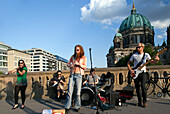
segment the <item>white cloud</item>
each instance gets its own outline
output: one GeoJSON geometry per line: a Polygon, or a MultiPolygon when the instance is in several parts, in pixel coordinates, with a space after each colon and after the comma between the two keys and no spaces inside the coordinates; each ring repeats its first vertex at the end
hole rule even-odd
{"type": "Polygon", "coordinates": [[[159,38],[163,38],[163,36],[161,35],[156,36],[159,38]]]}
{"type": "Polygon", "coordinates": [[[170,23],[170,12],[169,14],[170,8],[170,2],[169,2],[166,0],[153,0],[155,1],[151,0],[137,0],[135,4],[137,8],[137,11],[141,14],[147,17],[151,22],[154,27],[154,28],[159,29],[166,28],[170,23]],[[144,9],[146,10],[143,10],[144,9]]]}
{"type": "Polygon", "coordinates": [[[130,10],[128,6],[127,7],[127,3],[126,0],[90,0],[90,3],[81,8],[81,16],[82,14],[81,20],[87,22],[85,21],[99,22],[99,23],[111,25],[112,23],[112,21],[118,21],[123,19],[128,15],[130,10]]]}
{"type": "Polygon", "coordinates": [[[155,27],[153,28],[159,29],[166,28],[170,23],[170,19],[165,19],[167,20],[157,20],[152,22],[152,25],[155,27]]]}
{"type": "MultiPolygon", "coordinates": [[[[132,8],[132,4],[128,5],[126,1],[127,0],[90,0],[89,4],[84,5],[81,9],[81,20],[85,22],[97,22],[103,24],[111,25],[115,23],[120,23],[121,25],[122,20],[126,17],[130,15],[130,12],[132,8]]],[[[135,5],[137,12],[147,17],[151,22],[154,27],[160,29],[167,27],[170,23],[170,15],[168,11],[170,11],[170,2],[169,2],[166,0],[135,0],[135,5]]]]}
{"type": "Polygon", "coordinates": [[[160,32],[157,36],[157,38],[163,39],[161,38],[166,38],[167,34],[168,33],[164,30],[166,29],[159,29],[160,32]]]}

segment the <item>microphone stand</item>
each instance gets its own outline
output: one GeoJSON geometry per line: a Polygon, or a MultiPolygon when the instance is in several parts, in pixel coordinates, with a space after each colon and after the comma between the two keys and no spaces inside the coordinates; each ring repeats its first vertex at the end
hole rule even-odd
{"type": "MultiPolygon", "coordinates": [[[[100,114],[100,112],[98,110],[99,109],[98,105],[97,96],[97,91],[94,77],[92,73],[91,73],[94,83],[94,87],[95,91],[94,89],[95,97],[95,102],[97,106],[97,111],[96,114],[100,114]]],[[[92,70],[92,61],[91,52],[91,48],[89,48],[90,56],[91,68],[92,70]]]]}

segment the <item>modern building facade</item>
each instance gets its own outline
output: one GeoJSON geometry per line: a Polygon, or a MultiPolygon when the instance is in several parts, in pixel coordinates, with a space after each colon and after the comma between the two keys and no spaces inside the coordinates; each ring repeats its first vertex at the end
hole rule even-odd
{"type": "Polygon", "coordinates": [[[118,32],[114,37],[113,44],[115,45],[110,47],[109,52],[106,56],[107,58],[107,66],[110,67],[114,67],[115,65],[121,58],[126,56],[127,55],[128,55],[135,50],[138,43],[144,43],[145,45],[152,44],[150,45],[154,46],[154,27],[152,26],[151,25],[150,21],[144,16],[138,13],[136,13],[136,9],[134,4],[133,2],[133,6],[131,11],[131,15],[124,19],[119,28],[118,32]]]}
{"type": "Polygon", "coordinates": [[[14,69],[15,68],[19,67],[18,66],[18,61],[20,60],[24,60],[25,64],[26,64],[27,70],[29,73],[31,70],[31,55],[27,53],[23,52],[19,50],[14,49],[10,49],[7,51],[8,57],[8,69],[9,71],[14,69]]]}
{"type": "Polygon", "coordinates": [[[31,70],[32,72],[39,71],[51,71],[58,70],[56,69],[58,65],[58,61],[54,55],[53,54],[46,51],[42,49],[38,48],[31,48],[33,49],[24,50],[22,51],[30,54],[31,54],[31,70]]]}
{"type": "Polygon", "coordinates": [[[55,55],[55,56],[58,61],[57,68],[55,69],[62,70],[68,70],[69,69],[67,65],[68,61],[68,60],[64,58],[57,55],[55,55]]]}
{"type": "Polygon", "coordinates": [[[7,45],[2,42],[0,42],[0,71],[3,72],[7,72],[8,70],[8,59],[7,50],[10,49],[11,49],[11,47],[7,45]]]}

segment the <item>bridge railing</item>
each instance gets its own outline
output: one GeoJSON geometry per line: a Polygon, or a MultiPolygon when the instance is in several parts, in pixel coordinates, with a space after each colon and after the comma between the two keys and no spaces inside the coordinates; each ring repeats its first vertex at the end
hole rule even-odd
{"type": "MultiPolygon", "coordinates": [[[[49,91],[53,89],[49,86],[49,84],[50,80],[53,78],[53,74],[57,72],[55,71],[46,71],[42,72],[29,72],[27,75],[28,85],[26,90],[26,94],[27,98],[44,98],[49,97],[54,98],[55,94],[55,92],[53,91],[49,91]]],[[[112,68],[96,68],[96,73],[99,77],[103,74],[107,74],[108,72],[112,73],[113,78],[114,80],[112,84],[114,84],[114,86],[113,90],[127,90],[125,89],[135,90],[134,87],[134,82],[132,79],[129,83],[128,80],[128,72],[127,67],[116,67],[112,68]]],[[[8,75],[1,74],[0,77],[0,99],[3,100],[9,100],[14,98],[14,89],[16,81],[17,76],[16,74],[12,74],[8,75]]],[[[170,65],[162,65],[160,66],[150,66],[146,68],[149,68],[151,72],[155,72],[155,75],[158,75],[163,78],[165,73],[170,73],[170,65]]],[[[69,75],[69,70],[64,70],[66,71],[62,71],[62,76],[67,77],[66,79],[67,84],[69,79],[70,78],[68,78],[70,74],[69,75]]],[[[85,74],[89,74],[90,70],[91,69],[87,69],[85,72],[85,74]]],[[[64,87],[67,88],[67,86],[64,87]]]]}

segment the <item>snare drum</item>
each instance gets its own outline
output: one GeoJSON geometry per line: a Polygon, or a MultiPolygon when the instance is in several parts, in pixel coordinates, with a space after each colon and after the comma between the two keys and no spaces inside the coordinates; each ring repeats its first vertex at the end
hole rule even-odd
{"type": "Polygon", "coordinates": [[[94,100],[94,96],[95,96],[94,92],[91,88],[87,87],[83,87],[81,90],[81,105],[84,106],[90,106],[88,105],[92,104],[93,100],[94,100]]]}

